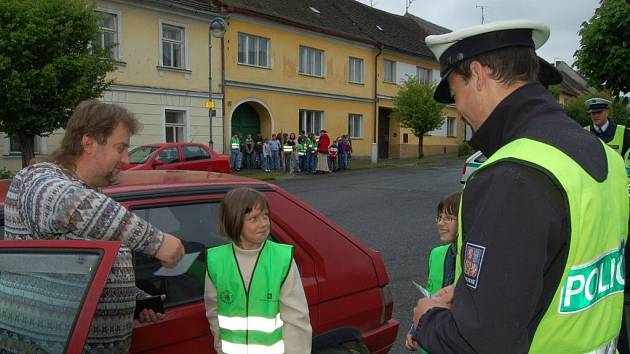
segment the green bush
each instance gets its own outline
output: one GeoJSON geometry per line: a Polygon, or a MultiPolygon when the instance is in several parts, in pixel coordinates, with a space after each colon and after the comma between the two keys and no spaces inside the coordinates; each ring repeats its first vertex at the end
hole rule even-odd
{"type": "Polygon", "coordinates": [[[8,179],[13,177],[13,176],[12,172],[4,167],[0,168],[0,179],[8,179]]]}
{"type": "Polygon", "coordinates": [[[473,152],[473,151],[472,147],[465,141],[458,145],[458,157],[467,156],[471,155],[473,152]]]}

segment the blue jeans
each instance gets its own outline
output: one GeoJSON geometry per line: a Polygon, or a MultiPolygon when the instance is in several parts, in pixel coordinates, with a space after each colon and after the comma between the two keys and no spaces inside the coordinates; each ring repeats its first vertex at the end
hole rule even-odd
{"type": "Polygon", "coordinates": [[[276,170],[278,169],[279,161],[279,151],[275,150],[272,150],[271,153],[271,169],[276,170]]]}
{"type": "Polygon", "coordinates": [[[301,172],[307,172],[307,156],[305,155],[301,155],[303,156],[299,156],[299,167],[301,172]]]}
{"type": "Polygon", "coordinates": [[[284,168],[285,172],[290,172],[291,170],[291,158],[292,154],[290,153],[285,153],[284,160],[284,168]]]}
{"type": "Polygon", "coordinates": [[[270,156],[262,156],[261,159],[261,167],[263,170],[267,170],[270,169],[271,165],[271,161],[270,156]]]}
{"type": "Polygon", "coordinates": [[[345,154],[338,154],[338,160],[339,164],[338,169],[341,170],[345,170],[347,166],[346,167],[347,158],[346,160],[347,155],[345,154]]]}
{"type": "Polygon", "coordinates": [[[314,173],[316,172],[317,156],[317,152],[313,152],[308,154],[308,163],[307,161],[308,167],[308,171],[314,173]]]}
{"type": "Polygon", "coordinates": [[[240,169],[239,160],[240,149],[231,149],[230,160],[230,165],[233,171],[234,170],[240,169]]]}

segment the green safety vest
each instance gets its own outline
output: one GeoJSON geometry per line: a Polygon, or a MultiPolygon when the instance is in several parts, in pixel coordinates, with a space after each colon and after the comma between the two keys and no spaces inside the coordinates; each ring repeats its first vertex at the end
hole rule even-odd
{"type": "MultiPolygon", "coordinates": [[[[616,128],[615,133],[612,140],[606,144],[610,147],[616,152],[617,152],[620,156],[622,151],[623,145],[625,126],[617,124],[616,128]]],[[[584,127],[585,130],[591,131],[593,125],[589,125],[584,127]]]]}
{"type": "Polygon", "coordinates": [[[446,244],[432,249],[430,253],[429,260],[428,282],[427,289],[431,294],[434,294],[445,286],[443,283],[444,277],[444,267],[445,259],[449,250],[450,244],[446,244]]]}
{"type": "Polygon", "coordinates": [[[307,148],[309,151],[313,151],[315,150],[314,147],[315,146],[313,140],[309,138],[307,138],[306,143],[307,148]]]}
{"type": "Polygon", "coordinates": [[[283,150],[285,154],[287,153],[291,153],[292,151],[292,146],[288,145],[289,144],[284,144],[283,146],[283,150]]]}
{"type": "Polygon", "coordinates": [[[240,149],[240,138],[237,136],[232,136],[231,141],[231,149],[240,149]]]}
{"type": "Polygon", "coordinates": [[[300,156],[304,156],[306,153],[306,144],[302,143],[299,143],[298,146],[298,155],[300,156]]]}
{"type": "Polygon", "coordinates": [[[207,266],[208,274],[217,290],[217,309],[222,349],[223,353],[284,353],[284,343],[282,335],[283,322],[280,316],[280,297],[281,287],[288,274],[293,258],[293,247],[288,245],[280,244],[268,240],[262,247],[247,290],[244,285],[232,243],[207,249],[207,266]]]}
{"type": "MultiPolygon", "coordinates": [[[[560,353],[604,352],[608,346],[614,345],[620,329],[625,278],[623,251],[628,229],[627,181],[622,162],[611,148],[604,146],[608,163],[608,178],[599,184],[572,159],[555,147],[522,137],[498,149],[473,175],[502,159],[537,167],[559,182],[566,196],[570,210],[570,232],[569,253],[560,283],[556,290],[552,301],[537,328],[530,348],[530,353],[560,353]]],[[[459,210],[458,257],[456,262],[456,282],[462,271],[462,257],[465,257],[462,241],[462,203],[459,210]]]]}

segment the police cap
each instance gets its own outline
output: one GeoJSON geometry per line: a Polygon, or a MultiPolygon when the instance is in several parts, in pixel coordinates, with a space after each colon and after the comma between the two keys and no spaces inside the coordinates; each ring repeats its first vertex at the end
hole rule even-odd
{"type": "MultiPolygon", "coordinates": [[[[471,27],[440,35],[427,36],[425,40],[427,45],[440,63],[441,80],[434,94],[434,99],[439,102],[448,103],[453,103],[447,80],[448,75],[453,71],[456,64],[466,59],[471,58],[496,50],[508,47],[528,47],[536,50],[546,42],[550,34],[549,26],[541,22],[526,20],[512,20],[508,21],[499,21],[471,27]]],[[[539,57],[540,65],[539,79],[543,85],[559,84],[563,77],[553,66],[539,57]]]]}
{"type": "Polygon", "coordinates": [[[585,101],[585,105],[587,109],[590,113],[596,113],[609,108],[611,104],[612,103],[608,100],[601,98],[592,98],[590,99],[585,101]]]}

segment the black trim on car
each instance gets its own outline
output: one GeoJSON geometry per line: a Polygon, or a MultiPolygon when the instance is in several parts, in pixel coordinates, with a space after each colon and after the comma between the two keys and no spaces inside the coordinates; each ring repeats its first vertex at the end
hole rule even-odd
{"type": "Polygon", "coordinates": [[[320,334],[312,338],[312,351],[313,353],[338,346],[344,343],[354,341],[360,341],[361,337],[361,333],[358,329],[351,327],[343,327],[337,328],[320,334]]]}
{"type": "Polygon", "coordinates": [[[131,192],[112,193],[108,195],[113,199],[119,202],[131,201],[141,199],[150,199],[181,196],[188,196],[208,194],[221,194],[226,193],[230,190],[237,187],[248,187],[261,192],[270,192],[274,190],[268,185],[255,185],[237,184],[239,185],[203,186],[179,187],[171,188],[164,188],[131,192]]]}

